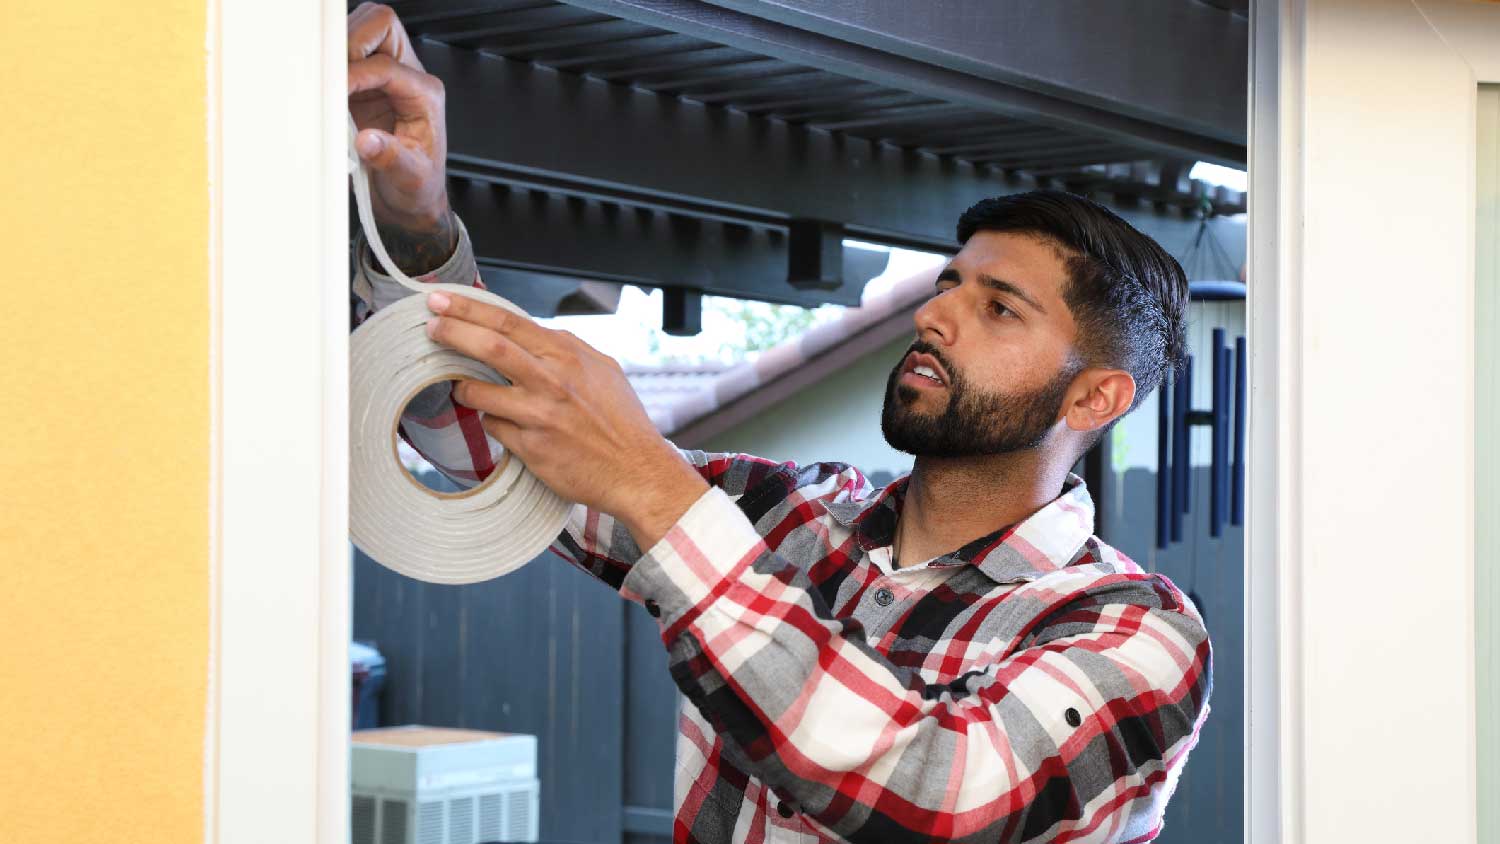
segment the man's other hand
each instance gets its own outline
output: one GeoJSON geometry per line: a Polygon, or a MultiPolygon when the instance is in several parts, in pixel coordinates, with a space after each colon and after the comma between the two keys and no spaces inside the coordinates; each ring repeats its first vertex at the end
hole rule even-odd
{"type": "Polygon", "coordinates": [[[408,273],[423,273],[436,268],[450,255],[456,242],[456,228],[450,219],[445,180],[446,136],[444,86],[440,80],[425,72],[399,19],[389,6],[365,2],[347,16],[349,109],[359,129],[355,147],[370,175],[373,211],[382,237],[394,260],[408,273]]]}
{"type": "Polygon", "coordinates": [[[429,295],[428,306],[437,316],[428,325],[428,334],[437,342],[492,367],[511,382],[510,386],[463,380],[454,388],[454,400],[483,413],[482,426],[550,488],[564,497],[614,516],[629,528],[642,549],[648,549],[661,539],[708,487],[705,481],[656,430],[617,362],[567,332],[550,330],[520,315],[463,296],[429,295]]]}

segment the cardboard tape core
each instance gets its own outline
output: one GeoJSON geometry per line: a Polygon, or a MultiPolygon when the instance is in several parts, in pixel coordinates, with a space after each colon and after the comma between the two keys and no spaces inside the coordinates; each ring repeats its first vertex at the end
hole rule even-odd
{"type": "MultiPolygon", "coordinates": [[[[459,499],[471,497],[479,494],[492,484],[502,474],[512,457],[509,451],[502,449],[493,469],[488,477],[478,485],[470,489],[451,492],[436,490],[421,483],[401,461],[398,445],[400,436],[399,427],[401,419],[399,415],[392,420],[391,439],[391,454],[397,465],[401,467],[408,480],[423,491],[438,498],[459,499]]],[[[455,382],[456,379],[437,377],[413,390],[401,403],[403,409],[424,390],[431,386],[447,382],[455,382]]]]}

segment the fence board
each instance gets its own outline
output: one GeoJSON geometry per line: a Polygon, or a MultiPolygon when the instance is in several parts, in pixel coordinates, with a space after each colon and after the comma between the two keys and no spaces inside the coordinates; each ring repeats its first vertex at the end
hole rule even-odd
{"type": "MultiPolygon", "coordinates": [[[[413,723],[536,734],[541,782],[540,830],[544,841],[617,842],[623,837],[626,722],[626,607],[616,593],[548,553],[505,577],[464,587],[427,584],[396,575],[356,551],[354,570],[354,637],[375,642],[388,662],[381,725],[413,723]]],[[[631,765],[648,799],[660,798],[659,782],[668,782],[665,807],[670,809],[672,710],[655,719],[668,721],[666,741],[653,740],[662,730],[648,715],[635,719],[651,727],[636,740],[631,765]]],[[[637,698],[654,706],[662,701],[661,689],[649,690],[644,680],[636,684],[637,698]]],[[[665,658],[652,625],[650,642],[640,647],[642,661],[653,644],[661,663],[665,658]]],[[[664,669],[655,678],[673,690],[664,669]]]]}

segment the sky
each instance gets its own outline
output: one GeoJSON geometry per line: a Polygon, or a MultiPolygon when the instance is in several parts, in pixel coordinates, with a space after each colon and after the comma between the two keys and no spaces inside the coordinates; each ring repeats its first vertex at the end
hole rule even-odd
{"type": "Polygon", "coordinates": [[[1191,179],[1200,180],[1210,184],[1224,186],[1236,191],[1247,192],[1247,172],[1206,162],[1197,162],[1188,175],[1191,179]]]}

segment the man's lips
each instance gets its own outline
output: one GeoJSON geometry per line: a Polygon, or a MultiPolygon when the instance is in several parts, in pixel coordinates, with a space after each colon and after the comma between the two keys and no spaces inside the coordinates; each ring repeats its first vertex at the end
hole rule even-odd
{"type": "Polygon", "coordinates": [[[948,377],[942,367],[932,356],[918,352],[912,352],[907,357],[903,365],[900,379],[902,383],[921,388],[946,387],[948,382],[948,377]]]}

